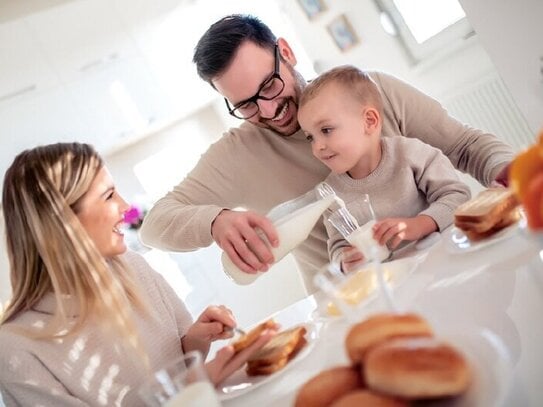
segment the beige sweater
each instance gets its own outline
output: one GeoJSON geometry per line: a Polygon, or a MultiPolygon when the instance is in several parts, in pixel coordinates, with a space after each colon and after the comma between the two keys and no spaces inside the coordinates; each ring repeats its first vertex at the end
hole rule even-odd
{"type": "MultiPolygon", "coordinates": [[[[238,128],[231,129],[203,155],[196,166],[179,185],[157,202],[148,214],[141,230],[141,237],[144,243],[164,250],[179,251],[189,251],[210,245],[213,241],[211,234],[211,223],[222,209],[242,206],[264,214],[275,205],[293,198],[309,190],[328,175],[329,170],[312,155],[310,144],[301,131],[289,137],[282,137],[273,132],[245,122],[238,128]]],[[[512,149],[494,136],[466,126],[449,116],[438,102],[396,78],[380,73],[370,73],[382,93],[384,105],[383,134],[390,137],[399,136],[417,138],[440,149],[459,170],[469,173],[485,185],[489,185],[499,172],[512,158],[512,149]]],[[[300,246],[294,252],[309,292],[315,291],[312,279],[315,270],[327,262],[326,233],[323,223],[319,222],[306,242],[300,246]]]]}
{"type": "MultiPolygon", "coordinates": [[[[134,351],[118,338],[100,330],[91,321],[78,336],[53,341],[33,340],[11,331],[12,327],[32,327],[46,322],[50,319],[55,306],[55,301],[52,295],[45,298],[33,309],[22,314],[0,328],[0,390],[7,406],[144,406],[137,393],[145,378],[146,372],[134,351]]],[[[142,257],[134,253],[127,253],[124,257],[136,273],[141,289],[148,294],[149,304],[156,315],[155,319],[136,314],[135,319],[144,346],[148,351],[152,371],[157,370],[183,354],[180,339],[193,321],[186,308],[166,281],[148,265],[142,257]]]]}
{"type": "MultiPolygon", "coordinates": [[[[378,166],[364,179],[353,179],[347,174],[330,174],[325,181],[330,185],[344,202],[348,210],[357,220],[360,226],[371,220],[359,210],[360,194],[368,193],[377,219],[397,217],[414,217],[418,215],[427,215],[434,219],[440,231],[450,225],[453,220],[453,213],[456,207],[470,198],[469,188],[460,181],[449,160],[437,149],[415,139],[394,137],[381,139],[382,156],[378,166]]],[[[350,245],[328,221],[324,221],[329,238],[328,249],[331,259],[337,260],[342,247],[350,245]]]]}

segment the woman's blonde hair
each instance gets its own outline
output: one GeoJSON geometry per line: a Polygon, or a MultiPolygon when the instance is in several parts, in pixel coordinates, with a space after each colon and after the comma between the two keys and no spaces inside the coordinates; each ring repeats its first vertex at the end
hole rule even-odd
{"type": "Polygon", "coordinates": [[[140,348],[139,338],[132,317],[132,305],[146,312],[147,308],[134,283],[129,269],[119,257],[105,259],[99,252],[77,217],[78,205],[104,163],[96,151],[89,144],[73,143],[58,143],[26,150],[19,154],[5,174],[2,201],[11,279],[12,297],[2,317],[1,324],[8,322],[19,314],[32,308],[48,293],[53,292],[57,303],[54,318],[43,330],[26,332],[34,338],[56,338],[77,333],[90,317],[99,322],[103,328],[114,327],[136,348],[140,348]],[[76,319],[68,318],[74,302],[78,315],[76,319]]]}

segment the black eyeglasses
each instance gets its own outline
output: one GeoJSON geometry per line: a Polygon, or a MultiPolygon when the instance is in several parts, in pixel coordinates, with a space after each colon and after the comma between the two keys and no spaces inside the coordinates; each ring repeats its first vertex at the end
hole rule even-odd
{"type": "Polygon", "coordinates": [[[283,90],[285,85],[279,73],[280,62],[278,46],[276,43],[274,50],[274,56],[275,60],[274,71],[261,85],[255,95],[238,103],[233,108],[225,97],[224,99],[229,113],[233,116],[240,119],[248,119],[256,115],[259,111],[258,100],[271,100],[278,96],[283,90]]]}

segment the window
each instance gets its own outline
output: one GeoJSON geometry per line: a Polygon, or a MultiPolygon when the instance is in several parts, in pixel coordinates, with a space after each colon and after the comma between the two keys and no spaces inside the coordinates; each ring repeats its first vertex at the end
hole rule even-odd
{"type": "Polygon", "coordinates": [[[405,48],[411,63],[415,64],[429,57],[452,48],[461,44],[474,33],[465,16],[465,13],[457,0],[374,0],[381,12],[381,18],[384,29],[389,33],[398,37],[398,39],[405,48]]]}

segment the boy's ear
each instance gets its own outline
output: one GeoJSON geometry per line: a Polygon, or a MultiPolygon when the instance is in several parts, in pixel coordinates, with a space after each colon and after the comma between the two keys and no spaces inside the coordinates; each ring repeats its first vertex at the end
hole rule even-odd
{"type": "Polygon", "coordinates": [[[286,62],[292,66],[295,66],[297,62],[296,56],[295,55],[287,41],[283,38],[281,37],[277,39],[278,49],[279,47],[279,52],[281,56],[286,62]]]}
{"type": "Polygon", "coordinates": [[[367,131],[372,133],[378,130],[379,129],[380,121],[380,117],[379,113],[375,108],[371,107],[366,107],[363,112],[363,119],[365,127],[367,131]]]}

